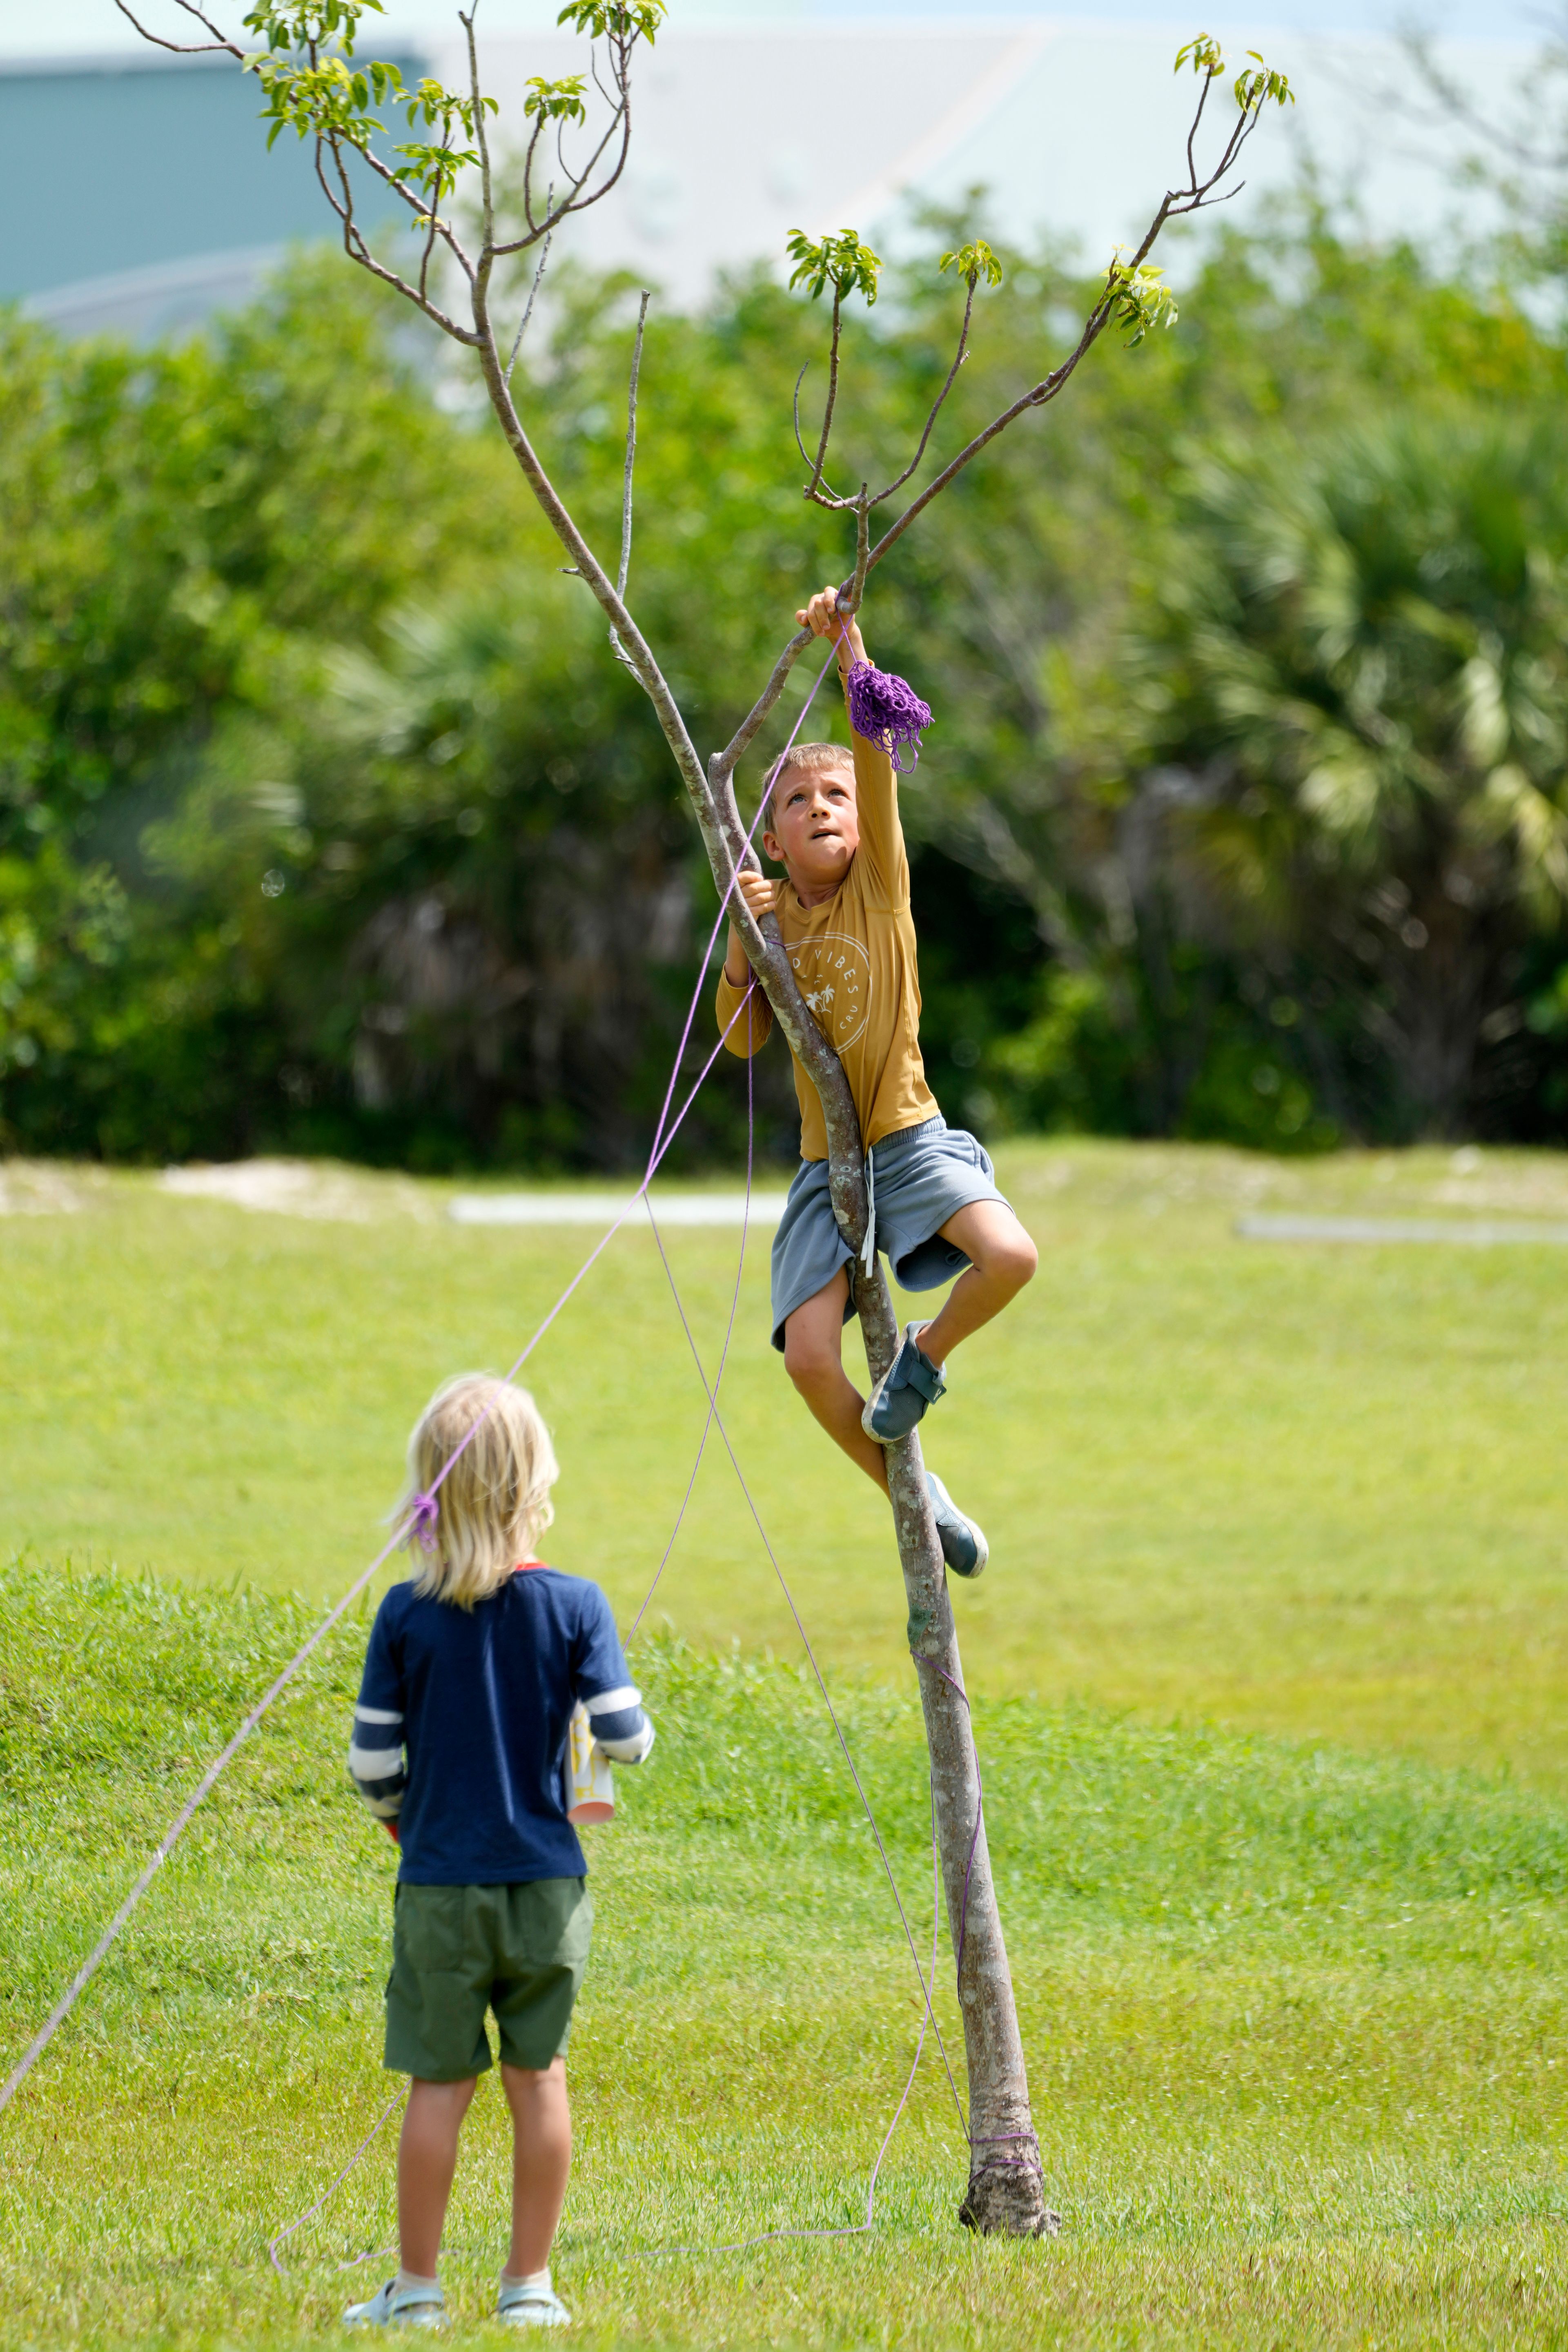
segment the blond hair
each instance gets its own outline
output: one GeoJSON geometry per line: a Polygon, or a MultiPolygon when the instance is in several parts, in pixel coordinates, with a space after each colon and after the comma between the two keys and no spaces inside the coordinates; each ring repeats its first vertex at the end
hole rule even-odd
{"type": "Polygon", "coordinates": [[[423,1540],[413,1581],[416,1591],[468,1610],[500,1588],[512,1570],[530,1556],[536,1538],[549,1527],[554,1516],[549,1490],[560,1475],[549,1433],[531,1394],[489,1374],[465,1374],[448,1381],[434,1396],[411,1434],[407,1452],[409,1489],[399,1507],[400,1516],[413,1513],[418,1497],[434,1496],[437,1511],[422,1530],[412,1527],[406,1541],[423,1540]]]}
{"type": "Polygon", "coordinates": [[[848,748],[829,742],[815,741],[793,746],[781,759],[770,775],[766,793],[767,811],[770,825],[774,817],[774,794],[784,775],[794,770],[817,773],[832,769],[847,769],[853,774],[853,754],[848,748]]]}

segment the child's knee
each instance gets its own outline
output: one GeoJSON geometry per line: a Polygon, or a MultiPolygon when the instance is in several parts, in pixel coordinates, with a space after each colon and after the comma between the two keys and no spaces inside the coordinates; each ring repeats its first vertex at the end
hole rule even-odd
{"type": "Polygon", "coordinates": [[[786,1372],[797,1389],[806,1393],[842,1375],[841,1349],[825,1331],[798,1315],[786,1321],[784,1335],[784,1361],[786,1372]]]}
{"type": "Polygon", "coordinates": [[[565,2061],[558,2056],[544,2069],[521,2068],[503,2060],[501,2066],[502,2085],[509,2105],[515,2111],[536,2105],[542,2100],[549,2101],[564,2097],[566,2085],[565,2061]]]}
{"type": "Polygon", "coordinates": [[[988,1262],[986,1271],[1016,1289],[1025,1287],[1038,1269],[1038,1250],[1032,1238],[1016,1219],[1010,1219],[1007,1226],[992,1239],[986,1254],[988,1262]]]}

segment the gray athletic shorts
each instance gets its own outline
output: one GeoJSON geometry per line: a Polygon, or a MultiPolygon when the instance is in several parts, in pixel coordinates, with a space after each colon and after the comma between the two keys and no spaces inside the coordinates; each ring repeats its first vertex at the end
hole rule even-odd
{"type": "MultiPolygon", "coordinates": [[[[1006,1203],[995,1183],[992,1161],[981,1144],[967,1131],[949,1129],[940,1114],[921,1125],[886,1136],[872,1148],[877,1247],[889,1257],[900,1286],[913,1292],[935,1288],[964,1270],[971,1262],[964,1253],[942,1237],[940,1228],[961,1209],[981,1200],[1006,1203]]],[[[792,1183],[772,1247],[773,1346],[783,1351],[787,1317],[826,1286],[854,1255],[832,1214],[827,1161],[803,1161],[792,1183]]],[[[846,1304],[846,1322],[854,1310],[846,1304]]]]}

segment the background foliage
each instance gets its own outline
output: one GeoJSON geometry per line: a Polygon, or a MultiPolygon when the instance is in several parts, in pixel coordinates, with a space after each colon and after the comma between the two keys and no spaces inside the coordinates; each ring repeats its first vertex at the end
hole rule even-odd
{"type": "MultiPolygon", "coordinates": [[[[1564,604],[1568,490],[1558,449],[1563,343],[1489,278],[1446,283],[1410,252],[1371,250],[1313,209],[1182,257],[1182,326],[1128,352],[1101,347],[1061,405],[972,467],[874,583],[868,635],[939,714],[907,794],[931,1076],[949,1113],[974,1124],[1223,1138],[1285,1150],[1435,1133],[1555,1138],[1568,1111],[1564,604]]],[[[62,345],[14,317],[0,336],[0,1145],[138,1159],[303,1148],[438,1167],[616,1164],[646,1142],[712,894],[658,733],[468,395],[341,263],[301,257],[256,309],[174,350],[62,345]]],[[[796,370],[820,354],[816,313],[761,278],[728,286],[701,317],[653,314],[645,360],[634,594],[702,743],[743,707],[805,585],[845,568],[839,523],[802,503],[788,415],[796,370]]],[[[523,404],[552,469],[603,550],[616,539],[631,289],[560,270],[523,404]]],[[[933,256],[973,223],[950,218],[852,341],[838,446],[845,481],[900,464],[951,355],[956,300],[933,256]]],[[[1051,255],[1012,255],[937,436],[946,448],[1059,353],[1085,289],[1051,255]]],[[[740,1074],[728,1070],[688,1149],[700,1157],[733,1143],[740,1074]]],[[[771,1142],[794,1150],[786,1069],[770,1053],[763,1093],[771,1142]]]]}

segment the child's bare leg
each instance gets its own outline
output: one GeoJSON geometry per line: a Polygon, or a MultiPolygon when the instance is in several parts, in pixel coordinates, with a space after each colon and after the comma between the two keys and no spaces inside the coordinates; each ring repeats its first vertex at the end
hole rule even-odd
{"type": "Polygon", "coordinates": [[[421,2278],[433,2278],[437,2273],[443,2226],[455,2171],[460,2127],[476,2089],[476,2077],[454,2083],[437,2083],[413,2078],[399,2143],[397,2183],[400,2262],[403,2271],[421,2278]]]}
{"type": "Polygon", "coordinates": [[[888,1483],[884,1449],[861,1428],[864,1401],[845,1372],[842,1362],[843,1317],[848,1294],[847,1271],[841,1267],[830,1282],[787,1318],[784,1328],[785,1370],[817,1421],[848,1456],[886,1493],[888,1483]]]}
{"type": "Polygon", "coordinates": [[[512,2117],[514,2138],[512,2226],[506,2270],[510,2277],[521,2279],[545,2270],[565,2198],[572,2152],[572,2136],[564,2060],[558,2057],[546,2071],[525,2070],[502,2063],[502,2083],[512,2117]]]}
{"type": "Polygon", "coordinates": [[[1037,1246],[1011,1211],[999,1202],[979,1202],[960,1210],[941,1229],[942,1234],[968,1255],[973,1263],[957,1280],[939,1315],[919,1333],[919,1347],[940,1370],[952,1349],[999,1314],[1032,1278],[1038,1262],[1037,1246]]]}

